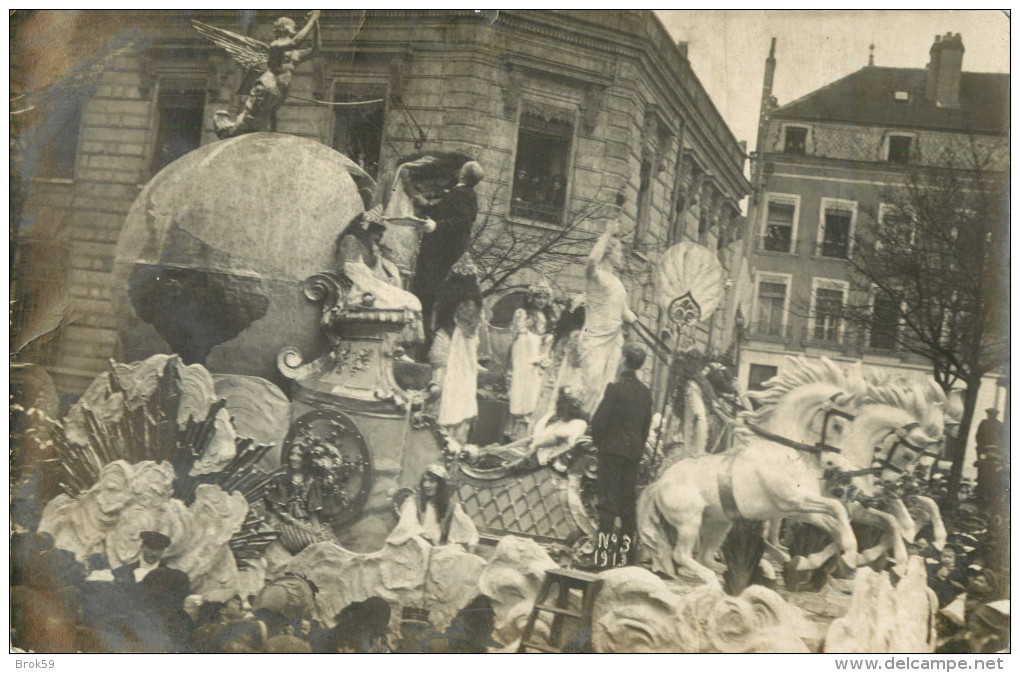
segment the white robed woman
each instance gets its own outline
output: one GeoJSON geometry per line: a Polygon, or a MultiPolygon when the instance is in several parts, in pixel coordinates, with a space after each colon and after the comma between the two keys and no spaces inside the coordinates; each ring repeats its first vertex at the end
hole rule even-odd
{"type": "Polygon", "coordinates": [[[584,326],[579,337],[577,367],[566,375],[561,383],[575,391],[581,400],[584,411],[590,415],[594,413],[609,383],[616,378],[624,341],[624,325],[636,321],[636,315],[628,308],[627,290],[614,272],[623,262],[622,244],[615,236],[619,224],[615,219],[607,222],[605,231],[596,242],[586,264],[586,291],[587,303],[584,326]]]}
{"type": "Polygon", "coordinates": [[[555,409],[538,420],[529,436],[505,445],[497,444],[485,447],[466,446],[461,456],[469,462],[484,469],[496,467],[503,468],[512,468],[519,471],[531,471],[549,465],[561,473],[569,467],[564,460],[557,460],[576,446],[581,439],[586,436],[588,417],[580,408],[580,402],[568,389],[561,389],[556,399],[555,409]]]}
{"type": "Polygon", "coordinates": [[[552,337],[550,330],[555,323],[555,314],[552,307],[552,289],[545,283],[529,286],[524,305],[516,310],[511,326],[512,340],[510,351],[510,378],[509,393],[510,437],[518,438],[528,433],[536,411],[536,407],[542,387],[544,370],[552,337]]]}
{"type": "Polygon", "coordinates": [[[382,241],[387,228],[383,220],[381,206],[377,206],[357,217],[340,236],[337,251],[337,266],[353,284],[347,296],[348,306],[379,309],[404,310],[408,324],[400,340],[404,343],[416,343],[424,340],[421,302],[415,295],[403,289],[400,272],[397,266],[385,256],[382,241]]]}
{"type": "Polygon", "coordinates": [[[418,534],[433,545],[462,544],[470,552],[479,544],[479,535],[475,524],[456,500],[449,481],[449,473],[443,465],[437,463],[427,467],[420,481],[418,493],[408,495],[400,505],[398,523],[386,540],[392,544],[399,544],[418,534]]]}
{"type": "Polygon", "coordinates": [[[469,254],[465,253],[454,266],[438,292],[433,319],[434,335],[429,357],[433,372],[430,390],[439,395],[437,418],[439,426],[460,443],[466,443],[471,422],[478,414],[477,394],[478,364],[478,352],[480,333],[483,328],[481,293],[477,278],[477,270],[469,254]]]}

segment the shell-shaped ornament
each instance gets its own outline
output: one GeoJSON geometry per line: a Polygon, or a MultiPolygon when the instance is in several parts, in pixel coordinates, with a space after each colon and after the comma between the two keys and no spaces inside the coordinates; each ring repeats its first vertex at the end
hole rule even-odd
{"type": "Polygon", "coordinates": [[[708,248],[691,242],[682,242],[671,247],[663,253],[654,274],[654,284],[657,302],[670,316],[673,321],[688,325],[709,318],[721,303],[724,295],[726,274],[718,259],[708,248]]]}

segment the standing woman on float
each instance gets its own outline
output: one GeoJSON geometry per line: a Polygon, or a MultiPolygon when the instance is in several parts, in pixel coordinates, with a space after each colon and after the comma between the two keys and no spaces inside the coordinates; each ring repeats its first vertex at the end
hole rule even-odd
{"type": "Polygon", "coordinates": [[[557,320],[552,305],[552,290],[547,284],[529,286],[524,306],[516,310],[512,324],[512,341],[510,352],[509,412],[511,416],[511,426],[508,433],[514,439],[524,436],[530,431],[543,381],[543,364],[548,353],[551,336],[550,330],[557,320]]]}
{"type": "MultiPolygon", "coordinates": [[[[624,342],[624,325],[635,322],[636,316],[629,308],[626,288],[615,272],[623,263],[622,243],[615,237],[619,224],[617,219],[608,220],[604,232],[595,243],[586,265],[586,289],[587,303],[584,326],[578,344],[578,367],[567,375],[561,385],[571,388],[580,398],[584,412],[592,415],[598,406],[608,384],[615,380],[619,366],[624,342]]],[[[623,197],[617,196],[617,208],[623,205],[623,197]]]]}

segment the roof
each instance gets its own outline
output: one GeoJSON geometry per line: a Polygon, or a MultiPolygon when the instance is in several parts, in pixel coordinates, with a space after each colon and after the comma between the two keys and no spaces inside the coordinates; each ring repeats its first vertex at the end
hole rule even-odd
{"type": "Polygon", "coordinates": [[[1005,134],[1009,125],[1009,74],[961,72],[960,109],[939,108],[925,96],[926,70],[920,69],[867,66],[855,72],[773,111],[773,117],[849,122],[866,125],[901,126],[1005,134]],[[894,100],[895,91],[907,91],[910,95],[908,103],[894,100]]]}

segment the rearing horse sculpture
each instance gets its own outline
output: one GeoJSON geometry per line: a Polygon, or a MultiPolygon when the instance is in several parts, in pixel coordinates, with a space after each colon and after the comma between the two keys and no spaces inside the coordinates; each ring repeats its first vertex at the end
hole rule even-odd
{"type": "MultiPolygon", "coordinates": [[[[901,380],[888,383],[880,378],[865,383],[865,392],[859,396],[857,412],[844,437],[842,451],[831,458],[828,484],[854,479],[854,489],[841,488],[853,522],[878,527],[883,533],[879,543],[860,552],[857,565],[871,563],[891,552],[895,570],[905,568],[908,557],[903,540],[912,541],[916,534],[916,529],[906,506],[899,496],[897,485],[940,440],[942,432],[942,410],[921,385],[901,380]]],[[[838,546],[831,544],[822,550],[798,560],[795,570],[817,568],[838,551],[838,546]]],[[[919,502],[929,513],[936,529],[941,528],[936,506],[919,502]]],[[[805,517],[800,520],[825,528],[826,521],[805,517]]]]}
{"type": "Polygon", "coordinates": [[[718,581],[709,568],[733,518],[770,519],[768,511],[811,523],[830,532],[836,543],[804,560],[801,568],[816,567],[838,551],[850,565],[868,562],[891,549],[899,567],[905,566],[904,527],[913,525],[903,504],[883,491],[914,466],[941,434],[940,412],[919,386],[902,383],[884,387],[845,375],[829,361],[811,362],[802,357],[793,361],[786,374],[769,382],[766,392],[755,396],[772,404],[742,417],[747,427],[739,432],[741,444],[713,460],[703,457],[680,461],[644,492],[638,506],[643,543],[653,551],[653,569],[672,574],[672,560],[686,566],[708,582],[718,581]],[[848,512],[856,521],[879,526],[885,533],[880,544],[858,556],[854,537],[851,553],[843,523],[848,512]],[[670,560],[660,517],[677,529],[677,542],[670,560]],[[841,500],[828,497],[834,474],[839,476],[841,500]],[[883,495],[888,512],[870,506],[883,495]],[[694,545],[700,541],[698,561],[693,558],[694,545]]]}
{"type": "Polygon", "coordinates": [[[826,440],[841,446],[840,438],[852,416],[855,396],[846,394],[843,373],[829,361],[813,362],[802,357],[794,361],[795,375],[771,412],[792,440],[785,443],[745,429],[736,433],[736,445],[723,453],[693,457],[679,461],[665,471],[659,479],[645,489],[638,502],[639,537],[651,552],[654,570],[675,576],[674,562],[689,569],[706,582],[716,584],[714,555],[727,533],[733,519],[770,520],[796,515],[812,516],[834,534],[846,563],[855,564],[857,543],[849,524],[848,513],[840,500],[824,496],[821,489],[826,440]],[[675,528],[678,537],[670,552],[663,523],[675,528]],[[701,542],[696,561],[695,547],[701,542]]]}

